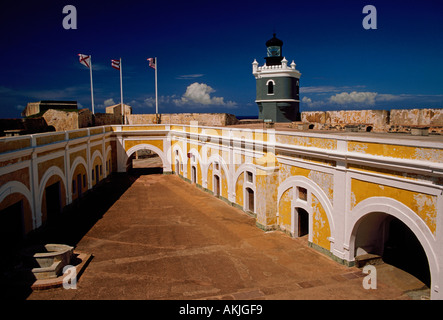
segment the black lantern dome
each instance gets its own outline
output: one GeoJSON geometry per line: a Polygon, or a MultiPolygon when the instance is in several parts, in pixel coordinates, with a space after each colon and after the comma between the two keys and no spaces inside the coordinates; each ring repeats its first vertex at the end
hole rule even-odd
{"type": "Polygon", "coordinates": [[[282,51],[283,41],[277,38],[276,39],[276,34],[274,33],[272,38],[266,42],[267,52],[267,57],[265,57],[267,66],[276,65],[280,65],[283,58],[282,53],[282,51]]]}

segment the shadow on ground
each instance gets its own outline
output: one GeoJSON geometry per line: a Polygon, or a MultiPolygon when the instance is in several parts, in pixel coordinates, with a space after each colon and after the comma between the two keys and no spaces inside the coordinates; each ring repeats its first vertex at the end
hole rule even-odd
{"type": "Polygon", "coordinates": [[[3,256],[2,262],[3,266],[0,276],[0,285],[2,288],[2,298],[17,300],[25,300],[32,292],[31,286],[35,279],[31,277],[24,276],[23,265],[20,252],[25,248],[30,246],[39,244],[56,243],[65,244],[76,247],[78,243],[87,233],[104,215],[109,209],[130,187],[140,176],[144,175],[162,173],[162,168],[139,168],[132,169],[127,173],[114,173],[109,177],[101,181],[98,186],[84,194],[82,198],[67,206],[59,216],[49,223],[30,233],[21,245],[16,246],[8,258],[3,256]]]}

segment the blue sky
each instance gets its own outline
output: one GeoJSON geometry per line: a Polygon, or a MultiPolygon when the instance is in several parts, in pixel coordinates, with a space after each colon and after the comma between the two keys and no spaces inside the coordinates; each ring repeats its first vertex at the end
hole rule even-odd
{"type": "Polygon", "coordinates": [[[263,66],[266,52],[265,42],[272,37],[274,30],[283,42],[283,54],[289,62],[293,60],[302,74],[300,82],[301,111],[351,109],[443,108],[443,1],[345,0],[315,1],[268,1],[216,0],[194,1],[80,1],[62,0],[23,1],[17,0],[3,5],[0,14],[0,58],[3,63],[0,74],[0,118],[17,118],[28,102],[43,100],[77,100],[81,108],[91,108],[89,70],[78,62],[78,53],[92,54],[95,112],[104,112],[105,106],[120,102],[119,72],[111,67],[111,59],[122,58],[124,102],[132,106],[134,113],[155,113],[154,70],[148,67],[147,57],[158,57],[158,78],[159,112],[226,112],[238,115],[257,115],[255,79],[252,74],[252,62],[256,59],[263,66]],[[62,23],[66,15],[62,13],[64,5],[75,5],[77,12],[77,30],[64,30],[62,23]],[[363,29],[363,7],[370,4],[377,8],[377,30],[363,29]]]}

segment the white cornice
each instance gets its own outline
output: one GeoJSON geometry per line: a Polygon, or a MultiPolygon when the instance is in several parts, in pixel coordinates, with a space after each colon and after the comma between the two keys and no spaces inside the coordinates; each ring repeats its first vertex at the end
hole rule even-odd
{"type": "Polygon", "coordinates": [[[277,77],[291,77],[300,78],[301,74],[298,70],[295,69],[295,64],[293,61],[290,66],[287,66],[287,61],[285,58],[280,65],[276,65],[268,66],[266,65],[259,67],[257,62],[258,61],[254,60],[253,65],[253,74],[256,79],[262,78],[277,77]]]}

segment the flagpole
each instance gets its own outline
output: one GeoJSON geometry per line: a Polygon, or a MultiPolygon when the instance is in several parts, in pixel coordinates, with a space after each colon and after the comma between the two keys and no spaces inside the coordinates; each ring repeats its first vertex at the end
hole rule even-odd
{"type": "Polygon", "coordinates": [[[92,109],[92,113],[95,114],[94,109],[94,103],[93,90],[93,86],[92,69],[92,56],[90,56],[90,73],[91,89],[91,93],[92,109]]]}
{"type": "Polygon", "coordinates": [[[157,78],[157,74],[158,64],[157,57],[155,57],[155,86],[156,102],[156,117],[157,119],[158,111],[158,95],[157,78]]]}
{"type": "Polygon", "coordinates": [[[121,109],[123,120],[123,124],[126,124],[126,116],[124,110],[123,98],[122,81],[122,60],[120,57],[120,77],[121,99],[121,109]]]}

